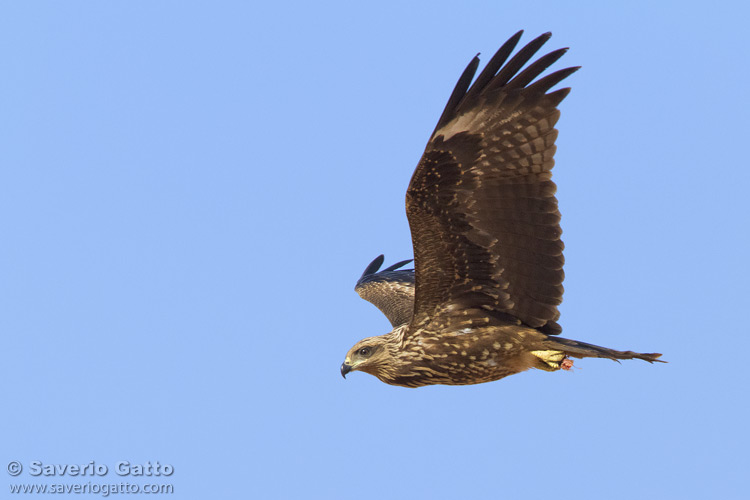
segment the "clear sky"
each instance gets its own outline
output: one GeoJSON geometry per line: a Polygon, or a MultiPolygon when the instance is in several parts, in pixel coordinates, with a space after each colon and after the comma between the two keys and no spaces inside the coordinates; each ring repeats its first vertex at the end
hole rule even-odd
{"type": "Polygon", "coordinates": [[[171,463],[174,498],[527,498],[531,499],[740,498],[747,492],[748,440],[748,214],[748,16],[746,2],[559,2],[174,2],[3,2],[0,6],[0,362],[2,499],[16,482],[116,482],[111,470],[118,461],[171,463]],[[554,34],[545,49],[572,48],[555,67],[582,66],[567,82],[574,90],[563,103],[555,171],[566,247],[566,296],[560,312],[565,336],[614,348],[663,353],[669,364],[580,359],[572,373],[527,372],[497,382],[469,387],[397,388],[358,372],[342,380],[338,366],[357,339],[389,331],[387,319],[353,292],[354,283],[371,259],[384,252],[387,264],[413,256],[403,202],[407,183],[458,76],[477,51],[484,62],[515,31],[525,28],[524,42],[548,30],[554,34]],[[107,477],[33,477],[29,464],[84,464],[93,461],[111,468],[107,477]],[[12,460],[25,468],[15,479],[3,470],[12,460]]]}

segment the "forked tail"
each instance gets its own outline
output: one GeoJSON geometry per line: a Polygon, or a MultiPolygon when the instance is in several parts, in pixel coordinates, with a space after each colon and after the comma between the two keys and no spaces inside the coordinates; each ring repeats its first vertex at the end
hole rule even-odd
{"type": "Polygon", "coordinates": [[[651,363],[656,362],[666,362],[658,359],[663,354],[659,353],[641,353],[630,351],[619,351],[595,345],[564,338],[555,337],[548,340],[550,348],[559,350],[564,352],[571,357],[580,358],[592,357],[601,358],[606,358],[614,360],[631,359],[639,359],[647,361],[651,363]]]}

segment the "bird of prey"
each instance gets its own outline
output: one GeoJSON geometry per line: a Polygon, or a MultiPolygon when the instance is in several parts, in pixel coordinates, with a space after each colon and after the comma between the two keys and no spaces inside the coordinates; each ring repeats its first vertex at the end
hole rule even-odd
{"type": "Polygon", "coordinates": [[[496,53],[474,81],[480,59],[475,56],[458,80],[412,177],[406,193],[406,208],[414,251],[414,270],[399,270],[408,260],[378,272],[383,260],[382,255],[370,264],[356,285],[357,292],[384,312],[394,328],[390,333],[361,340],[349,350],[341,367],[342,376],[354,370],[366,372],[389,384],[410,387],[438,384],[461,385],[489,382],[532,368],[550,371],[572,368],[572,358],[640,359],[654,363],[661,354],[619,351],[560,337],[559,310],[563,292],[563,247],[555,185],[551,179],[557,133],[554,127],[560,115],[557,107],[571,89],[550,90],[579,67],[562,69],[537,78],[568,49],[553,50],[522,69],[552,34],[541,35],[510,57],[523,32],[516,33],[496,53]]]}

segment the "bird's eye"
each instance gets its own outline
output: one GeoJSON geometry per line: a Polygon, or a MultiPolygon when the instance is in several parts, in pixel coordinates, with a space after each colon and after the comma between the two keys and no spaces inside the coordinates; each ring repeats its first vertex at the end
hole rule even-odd
{"type": "Polygon", "coordinates": [[[365,348],[361,348],[358,352],[358,354],[365,357],[370,355],[371,351],[372,350],[368,347],[363,347],[365,348]]]}

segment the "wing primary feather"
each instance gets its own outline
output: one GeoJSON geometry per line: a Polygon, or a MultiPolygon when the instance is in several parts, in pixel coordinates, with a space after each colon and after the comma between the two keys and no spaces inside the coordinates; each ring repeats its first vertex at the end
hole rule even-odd
{"type": "Polygon", "coordinates": [[[575,67],[571,67],[559,70],[540,79],[526,88],[527,92],[534,93],[545,93],[555,85],[580,69],[580,65],[575,67]]]}
{"type": "Polygon", "coordinates": [[[466,94],[465,100],[470,100],[480,93],[491,80],[506,61],[518,43],[524,31],[520,30],[501,46],[490,60],[466,94]]]}
{"type": "Polygon", "coordinates": [[[413,259],[407,259],[409,260],[404,260],[397,263],[383,270],[382,272],[386,272],[393,271],[413,261],[413,259]]]}
{"type": "Polygon", "coordinates": [[[569,48],[562,48],[549,53],[541,57],[530,65],[510,81],[506,87],[507,89],[522,88],[529,84],[545,70],[555,62],[567,52],[569,48]]]}
{"type": "Polygon", "coordinates": [[[494,88],[505,86],[508,82],[533,56],[551,37],[551,33],[547,32],[534,39],[521,49],[499,72],[492,81],[490,86],[494,88]]]}
{"type": "Polygon", "coordinates": [[[466,93],[477,70],[480,61],[479,61],[478,53],[468,65],[459,79],[433,132],[435,132],[452,118],[453,112],[460,102],[466,93]]]}
{"type": "Polygon", "coordinates": [[[553,106],[557,106],[570,92],[572,88],[566,87],[568,88],[563,88],[550,93],[545,95],[548,100],[549,99],[553,106]]]}
{"type": "Polygon", "coordinates": [[[384,261],[384,255],[381,254],[372,261],[366,268],[359,280],[358,283],[364,278],[369,275],[375,274],[382,265],[384,261]]]}

